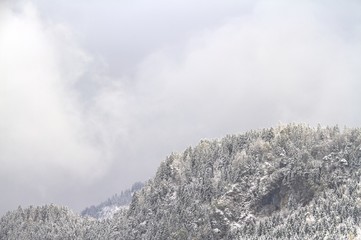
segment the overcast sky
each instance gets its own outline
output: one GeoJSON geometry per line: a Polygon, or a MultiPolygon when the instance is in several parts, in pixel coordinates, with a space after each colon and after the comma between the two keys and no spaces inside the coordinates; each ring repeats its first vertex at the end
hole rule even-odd
{"type": "Polygon", "coordinates": [[[21,205],[25,206],[52,203],[66,205],[77,211],[89,205],[98,203],[111,195],[129,187],[136,181],[144,181],[152,177],[160,163],[171,152],[181,151],[203,138],[218,138],[226,135],[290,122],[360,127],[361,117],[361,2],[357,0],[340,1],[332,0],[323,1],[209,0],[77,0],[56,0],[4,1],[0,1],[0,215],[21,205]]]}

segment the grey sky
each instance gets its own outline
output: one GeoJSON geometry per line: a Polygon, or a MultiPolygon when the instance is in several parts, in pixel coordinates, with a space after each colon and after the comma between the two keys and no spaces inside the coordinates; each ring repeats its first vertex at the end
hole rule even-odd
{"type": "Polygon", "coordinates": [[[160,162],[173,151],[180,151],[204,138],[213,138],[257,128],[268,127],[287,122],[298,122],[360,126],[361,116],[360,103],[361,75],[361,3],[357,1],[293,1],[190,1],[140,0],[126,1],[105,0],[101,1],[35,0],[31,1],[4,1],[0,3],[0,190],[0,214],[22,205],[54,203],[67,205],[76,210],[98,202],[140,180],[145,180],[153,176],[160,162]]]}

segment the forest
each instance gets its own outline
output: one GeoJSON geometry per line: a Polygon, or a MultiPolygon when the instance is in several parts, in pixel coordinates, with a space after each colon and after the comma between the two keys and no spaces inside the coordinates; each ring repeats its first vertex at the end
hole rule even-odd
{"type": "Polygon", "coordinates": [[[228,135],[221,139],[201,140],[197,146],[188,147],[183,153],[171,153],[160,165],[154,177],[138,188],[133,194],[125,193],[132,198],[129,206],[118,210],[112,217],[99,219],[89,214],[77,215],[66,207],[53,205],[21,207],[4,215],[0,220],[0,240],[25,239],[336,239],[360,239],[361,189],[360,185],[361,169],[361,129],[323,126],[312,127],[305,124],[289,124],[270,128],[250,131],[240,134],[228,135]]]}

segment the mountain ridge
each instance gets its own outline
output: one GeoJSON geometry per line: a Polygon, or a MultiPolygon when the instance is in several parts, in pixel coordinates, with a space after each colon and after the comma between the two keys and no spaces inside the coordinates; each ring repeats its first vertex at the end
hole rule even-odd
{"type": "Polygon", "coordinates": [[[144,183],[140,182],[135,182],[130,189],[127,189],[123,191],[118,195],[119,194],[116,194],[112,196],[105,201],[104,201],[99,204],[88,207],[81,211],[80,215],[84,217],[86,216],[95,218],[101,220],[109,218],[112,218],[115,213],[122,209],[127,209],[129,206],[131,202],[133,194],[141,189],[144,185],[144,183]]]}

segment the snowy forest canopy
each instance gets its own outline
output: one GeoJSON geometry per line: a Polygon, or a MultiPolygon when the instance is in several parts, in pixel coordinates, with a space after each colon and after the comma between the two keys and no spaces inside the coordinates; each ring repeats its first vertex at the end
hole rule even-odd
{"type": "Polygon", "coordinates": [[[361,130],[357,128],[321,127],[314,128],[303,124],[289,124],[289,125],[237,134],[214,140],[202,140],[197,146],[188,148],[182,153],[173,153],[161,164],[154,178],[150,180],[138,192],[134,193],[129,208],[120,210],[111,218],[100,220],[89,217],[82,217],[73,213],[68,208],[51,205],[41,207],[19,208],[2,217],[0,223],[0,239],[233,239],[353,239],[360,236],[361,190],[360,186],[361,168],[361,130]]]}

